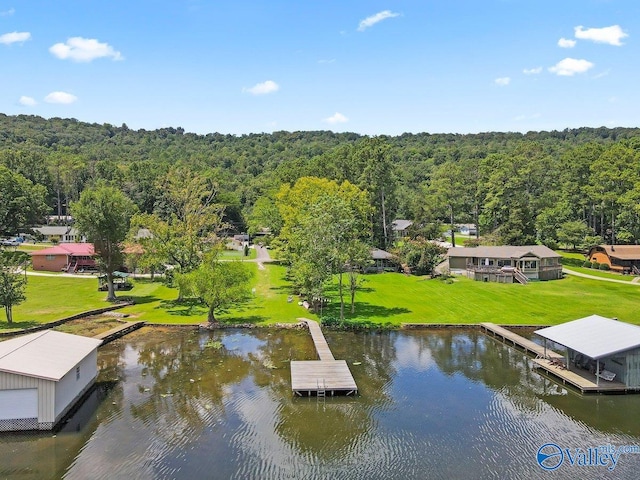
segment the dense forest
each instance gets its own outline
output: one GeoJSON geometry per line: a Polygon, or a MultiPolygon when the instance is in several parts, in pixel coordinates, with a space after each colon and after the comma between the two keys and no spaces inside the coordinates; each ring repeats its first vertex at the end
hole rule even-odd
{"type": "Polygon", "coordinates": [[[637,243],[640,239],[640,128],[583,128],[549,132],[456,134],[409,134],[373,137],[324,131],[237,135],[187,133],[181,128],[165,128],[151,131],[129,129],[126,125],[92,124],[70,119],[0,115],[0,235],[10,235],[40,222],[43,214],[67,214],[68,206],[79,199],[83,190],[104,183],[125,193],[143,214],[161,213],[167,204],[164,185],[169,175],[198,176],[208,179],[215,192],[215,201],[224,207],[224,220],[231,230],[255,232],[264,227],[277,234],[283,223],[276,208],[277,196],[283,185],[293,186],[301,177],[317,177],[341,183],[347,181],[367,193],[371,209],[368,230],[371,244],[382,247],[389,245],[391,223],[396,217],[414,220],[415,235],[433,238],[448,224],[477,223],[482,242],[514,244],[542,243],[552,246],[563,245],[579,247],[598,242],[637,243]]]}

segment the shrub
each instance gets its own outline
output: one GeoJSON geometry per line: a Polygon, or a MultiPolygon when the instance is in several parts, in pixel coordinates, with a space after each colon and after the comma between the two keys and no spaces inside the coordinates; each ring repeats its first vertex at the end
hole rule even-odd
{"type": "Polygon", "coordinates": [[[584,262],[582,266],[585,268],[592,268],[592,262],[591,262],[587,260],[587,261],[584,262]]]}
{"type": "Polygon", "coordinates": [[[596,261],[595,261],[593,262],[592,263],[591,268],[594,269],[599,269],[600,263],[596,261]]]}
{"type": "Polygon", "coordinates": [[[579,258],[575,258],[563,257],[561,260],[562,265],[572,266],[577,267],[585,267],[590,268],[591,263],[589,262],[579,258]],[[588,263],[588,265],[585,264],[588,263]]]}
{"type": "Polygon", "coordinates": [[[599,265],[599,269],[602,270],[606,270],[606,271],[610,270],[610,266],[609,265],[605,263],[602,263],[599,265]]]}

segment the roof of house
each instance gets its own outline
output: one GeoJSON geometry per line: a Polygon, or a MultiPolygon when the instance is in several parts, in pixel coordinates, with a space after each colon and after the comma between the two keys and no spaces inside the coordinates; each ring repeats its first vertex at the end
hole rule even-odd
{"type": "Polygon", "coordinates": [[[49,380],[58,381],[101,344],[101,340],[49,330],[45,330],[0,342],[0,371],[10,373],[49,380]]]}
{"type": "Polygon", "coordinates": [[[591,316],[535,331],[536,334],[584,354],[594,359],[598,359],[639,347],[640,347],[640,327],[597,315],[591,316]]]}
{"type": "Polygon", "coordinates": [[[413,221],[409,220],[401,219],[397,219],[392,222],[392,229],[395,231],[401,231],[405,230],[413,224],[413,221]]]}
{"type": "Polygon", "coordinates": [[[448,257],[462,257],[485,258],[521,258],[527,256],[533,255],[539,258],[559,258],[562,256],[544,245],[527,245],[525,246],[490,246],[468,247],[458,247],[450,248],[448,252],[448,257]]]}
{"type": "Polygon", "coordinates": [[[594,249],[601,249],[605,251],[609,257],[616,258],[623,260],[640,260],[640,245],[600,245],[591,248],[590,255],[594,249]]]}
{"type": "Polygon", "coordinates": [[[63,243],[49,248],[30,252],[30,255],[34,256],[55,255],[87,256],[93,256],[95,253],[93,243],[63,243]]]}
{"type": "Polygon", "coordinates": [[[371,249],[371,253],[372,259],[377,260],[387,260],[393,258],[393,255],[390,253],[380,249],[374,248],[375,249],[371,249]]]}
{"type": "Polygon", "coordinates": [[[146,228],[139,228],[138,231],[134,237],[135,240],[143,239],[154,238],[154,236],[150,230],[146,228]]]}
{"type": "Polygon", "coordinates": [[[43,226],[41,227],[34,227],[33,230],[42,234],[46,236],[54,235],[61,236],[65,235],[70,232],[72,227],[68,226],[43,226]]]}

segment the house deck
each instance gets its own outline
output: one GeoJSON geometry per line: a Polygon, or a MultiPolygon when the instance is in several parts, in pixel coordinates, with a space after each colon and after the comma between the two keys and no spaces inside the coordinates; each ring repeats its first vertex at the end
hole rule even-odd
{"type": "Polygon", "coordinates": [[[299,396],[306,395],[324,396],[328,393],[332,396],[337,393],[349,395],[357,392],[357,386],[345,360],[335,360],[318,323],[312,320],[301,318],[300,320],[308,325],[319,359],[312,361],[291,361],[291,377],[292,391],[299,396]]]}

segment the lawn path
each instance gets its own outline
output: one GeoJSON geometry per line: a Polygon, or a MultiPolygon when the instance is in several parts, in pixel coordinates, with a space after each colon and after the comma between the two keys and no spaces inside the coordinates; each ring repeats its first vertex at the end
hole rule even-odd
{"type": "Polygon", "coordinates": [[[586,274],[568,269],[563,267],[563,273],[589,279],[610,282],[614,283],[627,284],[633,284],[638,285],[638,282],[640,282],[640,276],[631,281],[620,280],[600,277],[586,274]]]}

